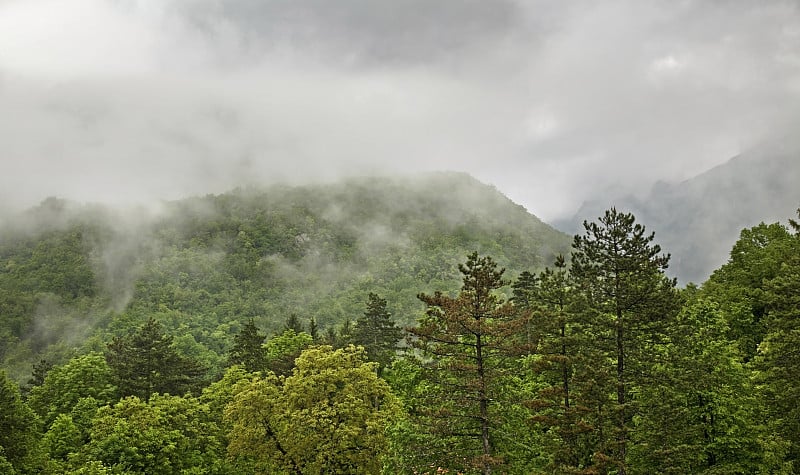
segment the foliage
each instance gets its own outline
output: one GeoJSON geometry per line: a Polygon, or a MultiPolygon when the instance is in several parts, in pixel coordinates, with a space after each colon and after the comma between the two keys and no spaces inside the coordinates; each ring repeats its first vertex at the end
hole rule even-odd
{"type": "Polygon", "coordinates": [[[313,338],[308,334],[304,332],[297,333],[292,329],[286,329],[283,333],[276,335],[269,339],[265,345],[266,364],[266,368],[278,375],[286,375],[290,374],[294,367],[296,358],[299,357],[304,350],[313,344],[313,338]]]}
{"type": "Polygon", "coordinates": [[[387,384],[375,375],[374,363],[366,363],[364,349],[350,347],[336,350],[328,346],[308,348],[299,357],[291,375],[284,380],[270,374],[242,383],[242,388],[225,411],[232,424],[230,436],[229,454],[241,464],[252,467],[258,472],[319,474],[325,473],[371,474],[379,472],[386,444],[385,430],[397,408],[387,384]]]}
{"type": "Polygon", "coordinates": [[[81,398],[92,398],[97,402],[97,407],[114,402],[117,398],[117,389],[113,382],[113,375],[103,356],[98,353],[91,353],[86,355],[75,357],[62,366],[55,367],[48,372],[42,385],[33,387],[30,392],[28,399],[28,403],[41,419],[47,428],[60,415],[68,415],[81,398]]]}
{"type": "Polygon", "coordinates": [[[38,433],[39,421],[31,409],[22,401],[18,386],[7,377],[4,371],[0,370],[0,468],[6,468],[13,467],[13,470],[24,473],[33,468],[36,461],[38,446],[38,433]]]}
{"type": "Polygon", "coordinates": [[[764,283],[765,297],[767,308],[765,322],[765,336],[759,347],[754,366],[758,370],[756,377],[761,386],[764,399],[770,403],[764,408],[774,434],[789,444],[786,461],[794,466],[795,474],[800,468],[800,410],[797,403],[800,397],[800,327],[800,266],[800,226],[792,220],[791,225],[794,231],[792,244],[793,252],[785,258],[774,278],[764,283]]]}
{"type": "MultiPolygon", "coordinates": [[[[497,295],[497,291],[508,283],[502,278],[505,269],[497,269],[497,265],[491,258],[472,253],[459,269],[463,276],[462,290],[457,297],[450,297],[438,292],[433,295],[420,294],[419,298],[428,306],[425,318],[421,319],[418,327],[410,328],[410,345],[422,352],[424,364],[434,385],[430,394],[426,395],[428,421],[433,432],[452,441],[452,453],[448,458],[449,464],[460,460],[452,468],[480,467],[484,473],[489,473],[492,466],[501,464],[492,447],[498,436],[491,431],[501,423],[498,419],[502,411],[500,404],[504,399],[502,380],[507,371],[507,359],[520,351],[520,346],[513,337],[525,325],[525,320],[519,317],[514,306],[497,295]]],[[[442,465],[446,461],[435,461],[442,465]]]]}
{"type": "Polygon", "coordinates": [[[249,319],[242,329],[234,338],[233,346],[229,351],[228,363],[231,365],[240,365],[249,371],[253,372],[260,371],[266,368],[267,364],[266,352],[263,345],[267,336],[260,333],[253,320],[249,319]]]}
{"type": "MultiPolygon", "coordinates": [[[[114,405],[101,408],[92,422],[91,441],[83,449],[82,456],[87,460],[100,461],[106,466],[125,473],[158,474],[191,473],[222,473],[220,461],[223,449],[216,437],[218,430],[214,422],[209,420],[208,407],[193,398],[154,394],[148,402],[133,396],[124,398],[114,405]]],[[[79,457],[74,463],[83,463],[79,457]]]]}
{"type": "Polygon", "coordinates": [[[609,474],[613,473],[790,474],[800,467],[798,312],[800,304],[800,224],[763,224],[743,230],[727,261],[701,288],[691,285],[679,293],[664,273],[669,260],[632,215],[610,210],[574,239],[570,262],[558,254],[567,251],[567,240],[492,189],[461,175],[441,174],[415,180],[359,179],[342,184],[241,190],[166,203],[158,214],[121,217],[105,208],[50,199],[0,228],[0,473],[412,473],[609,474]],[[396,358],[399,326],[413,323],[404,358],[396,358]],[[22,394],[15,382],[28,381],[22,394]],[[540,268],[555,257],[554,267],[540,268]]]}
{"type": "Polygon", "coordinates": [[[573,279],[562,256],[558,256],[552,268],[547,268],[538,275],[522,274],[514,286],[515,302],[531,314],[525,340],[535,342],[535,352],[523,361],[531,373],[534,387],[532,396],[525,403],[532,411],[531,421],[534,429],[543,431],[545,435],[540,443],[550,455],[545,469],[552,473],[567,473],[578,472],[592,465],[592,458],[595,448],[590,434],[593,427],[588,422],[587,406],[580,404],[580,390],[591,376],[587,374],[587,367],[596,363],[593,353],[589,348],[592,344],[580,330],[575,314],[581,297],[576,291],[573,279]]]}
{"type": "Polygon", "coordinates": [[[664,275],[669,259],[669,255],[662,255],[660,246],[653,243],[654,234],[647,234],[643,226],[635,222],[634,215],[619,212],[612,207],[595,223],[584,222],[585,234],[575,236],[573,247],[571,272],[588,306],[580,317],[582,329],[597,345],[590,348],[599,353],[586,358],[587,370],[594,373],[596,383],[609,384],[584,402],[589,407],[605,408],[605,412],[593,420],[594,430],[604,434],[595,449],[598,466],[612,465],[622,475],[626,474],[628,463],[628,449],[632,422],[640,412],[634,395],[641,388],[659,382],[648,378],[652,362],[650,356],[663,342],[668,325],[680,306],[675,282],[664,275]],[[613,369],[606,365],[612,361],[613,369]]]}
{"type": "Polygon", "coordinates": [[[165,334],[160,324],[151,317],[147,322],[126,338],[116,336],[108,346],[105,358],[114,375],[114,379],[122,395],[126,396],[131,395],[147,400],[155,393],[182,394],[196,390],[204,371],[195,361],[180,355],[172,346],[172,336],[165,334]]]}
{"type": "Polygon", "coordinates": [[[736,341],[740,354],[745,362],[753,358],[767,330],[765,321],[769,297],[764,286],[779,274],[784,263],[791,259],[797,251],[793,238],[785,227],[779,223],[767,224],[762,223],[752,228],[742,230],[739,239],[732,248],[728,262],[714,272],[707,282],[703,284],[703,293],[718,302],[726,318],[729,329],[727,338],[736,341]]]}
{"type": "Polygon", "coordinates": [[[676,474],[755,473],[760,464],[764,467],[759,437],[763,429],[758,422],[758,401],[754,387],[733,343],[723,338],[727,331],[726,323],[717,304],[701,298],[686,305],[678,316],[670,332],[670,342],[657,350],[652,357],[655,363],[651,369],[653,383],[641,387],[638,394],[640,409],[632,439],[632,465],[637,473],[672,473],[676,474]]]}
{"type": "Polygon", "coordinates": [[[356,321],[352,339],[355,344],[365,347],[368,360],[378,363],[378,373],[380,374],[383,368],[387,367],[394,358],[399,340],[402,338],[402,329],[397,326],[387,309],[387,301],[374,293],[369,293],[365,311],[356,321]]]}

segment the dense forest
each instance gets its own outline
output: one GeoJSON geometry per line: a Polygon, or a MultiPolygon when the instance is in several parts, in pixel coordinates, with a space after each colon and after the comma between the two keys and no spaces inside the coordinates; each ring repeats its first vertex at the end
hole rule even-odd
{"type": "Polygon", "coordinates": [[[681,287],[667,273],[671,256],[631,213],[611,208],[589,222],[572,238],[553,230],[493,189],[460,174],[437,174],[405,179],[364,178],[326,185],[242,190],[166,203],[158,209],[115,210],[51,199],[3,224],[0,247],[0,473],[141,474],[209,473],[364,474],[437,473],[580,474],[790,474],[800,472],[800,415],[797,408],[800,360],[800,224],[793,220],[743,229],[727,260],[705,283],[681,287]]]}

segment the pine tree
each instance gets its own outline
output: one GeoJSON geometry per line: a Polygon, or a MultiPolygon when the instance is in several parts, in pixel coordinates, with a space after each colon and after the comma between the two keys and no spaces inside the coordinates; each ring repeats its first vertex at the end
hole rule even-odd
{"type": "Polygon", "coordinates": [[[115,376],[115,382],[123,396],[133,395],[147,401],[153,393],[167,393],[179,395],[196,390],[202,383],[201,379],[205,370],[196,361],[179,355],[172,345],[172,336],[165,334],[160,324],[151,317],[146,323],[126,338],[116,337],[109,343],[105,354],[107,362],[115,376]]]}
{"type": "Polygon", "coordinates": [[[353,322],[348,316],[340,327],[338,332],[335,338],[335,348],[343,348],[348,346],[353,343],[353,337],[354,327],[353,322]]]}
{"type": "Polygon", "coordinates": [[[309,330],[308,333],[312,338],[314,342],[318,342],[320,338],[319,329],[318,325],[316,321],[315,317],[311,316],[309,320],[308,327],[309,330]]]}
{"type": "Polygon", "coordinates": [[[644,226],[636,223],[633,214],[619,212],[612,207],[595,223],[584,222],[585,234],[575,236],[572,257],[572,273],[590,307],[583,317],[583,328],[596,342],[596,348],[604,357],[592,363],[588,368],[599,377],[598,382],[608,379],[604,361],[612,361],[614,366],[610,374],[611,386],[599,391],[597,396],[604,398],[604,394],[613,394],[610,404],[610,412],[598,417],[597,425],[608,423],[611,436],[608,447],[598,447],[598,464],[604,466],[614,466],[620,475],[627,474],[628,453],[631,425],[637,410],[632,396],[637,386],[647,384],[649,354],[655,345],[662,343],[667,324],[679,309],[679,298],[675,289],[676,281],[665,276],[664,271],[668,266],[669,255],[662,255],[660,246],[653,243],[654,233],[646,234],[644,226]]]}
{"type": "Polygon", "coordinates": [[[402,329],[397,327],[386,308],[387,302],[374,293],[369,293],[365,313],[358,318],[353,333],[353,341],[355,345],[360,345],[364,347],[369,360],[378,363],[378,374],[391,363],[396,350],[396,346],[402,335],[402,329]]]}
{"type": "Polygon", "coordinates": [[[525,309],[530,312],[530,328],[534,329],[535,350],[530,365],[535,377],[537,390],[534,397],[526,404],[535,411],[531,421],[549,434],[546,449],[551,452],[551,461],[547,469],[552,473],[574,473],[591,464],[591,452],[588,448],[587,434],[592,428],[583,420],[586,408],[576,402],[576,375],[575,366],[579,364],[581,342],[576,331],[576,324],[572,308],[577,297],[563,256],[558,255],[553,268],[547,268],[537,276],[521,275],[522,281],[515,283],[515,296],[519,294],[515,301],[525,302],[525,309]]]}
{"type": "Polygon", "coordinates": [[[46,359],[41,359],[33,365],[31,376],[28,380],[26,385],[22,388],[23,396],[27,396],[32,388],[40,386],[44,384],[45,378],[54,365],[46,359]]]}
{"type": "Polygon", "coordinates": [[[296,333],[300,333],[305,331],[305,329],[299,318],[296,313],[291,313],[287,319],[284,325],[284,330],[292,330],[296,333]]]}
{"type": "Polygon", "coordinates": [[[266,367],[266,352],[263,345],[267,336],[260,333],[253,320],[249,319],[242,329],[234,338],[234,344],[229,352],[228,365],[241,365],[248,371],[252,372],[263,371],[266,367]]]}
{"type": "Polygon", "coordinates": [[[427,305],[426,317],[421,320],[418,327],[410,329],[410,345],[422,351],[432,384],[426,410],[433,431],[450,441],[448,459],[437,461],[452,468],[478,468],[485,474],[491,473],[492,467],[502,462],[495,457],[493,428],[499,425],[500,404],[504,399],[502,380],[509,366],[507,359],[519,349],[514,337],[525,322],[517,316],[514,306],[497,295],[497,291],[508,283],[502,277],[505,269],[497,269],[496,263],[489,257],[480,257],[474,252],[459,269],[463,276],[463,285],[458,297],[450,297],[438,292],[433,295],[421,294],[417,297],[427,305]]]}

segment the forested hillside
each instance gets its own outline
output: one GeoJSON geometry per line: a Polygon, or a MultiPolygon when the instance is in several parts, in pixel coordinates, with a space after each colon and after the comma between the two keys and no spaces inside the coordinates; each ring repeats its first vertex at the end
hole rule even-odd
{"type": "Polygon", "coordinates": [[[63,362],[78,348],[89,349],[154,317],[179,335],[178,346],[217,369],[241,322],[251,318],[268,332],[278,331],[292,314],[305,326],[313,318],[322,333],[357,317],[369,292],[377,292],[389,301],[392,312],[402,325],[413,324],[423,307],[416,297],[417,292],[451,289],[458,280],[456,264],[473,249],[491,255],[512,270],[541,268],[568,249],[569,237],[550,228],[493,188],[462,174],[443,173],[401,178],[362,178],[324,185],[276,186],[264,189],[246,189],[166,203],[158,209],[115,210],[94,205],[80,205],[51,198],[5,225],[0,242],[0,362],[15,379],[22,380],[29,374],[31,364],[43,357],[52,362],[63,362]]]}
{"type": "Polygon", "coordinates": [[[119,212],[49,199],[4,229],[0,270],[3,366],[0,370],[0,473],[97,474],[406,474],[791,474],[800,472],[799,384],[800,222],[762,224],[742,231],[727,260],[702,286],[679,287],[666,273],[671,261],[653,233],[632,214],[612,208],[587,223],[571,242],[492,189],[464,175],[438,174],[405,179],[362,178],[338,184],[246,190],[167,203],[159,211],[119,212]]]}

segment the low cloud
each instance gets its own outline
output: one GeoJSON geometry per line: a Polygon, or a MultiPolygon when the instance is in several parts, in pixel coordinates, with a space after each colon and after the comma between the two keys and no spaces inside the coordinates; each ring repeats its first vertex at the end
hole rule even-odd
{"type": "Polygon", "coordinates": [[[746,149],[789,133],[800,117],[800,11],[795,1],[667,2],[622,0],[618,2],[561,2],[497,0],[300,1],[132,0],[3,0],[0,4],[0,196],[5,207],[31,206],[51,194],[83,201],[131,202],[221,191],[240,185],[279,181],[325,180],[341,176],[448,169],[468,172],[490,183],[545,220],[571,213],[585,198],[621,188],[645,189],[658,179],[679,180],[695,175],[746,149]]]}

